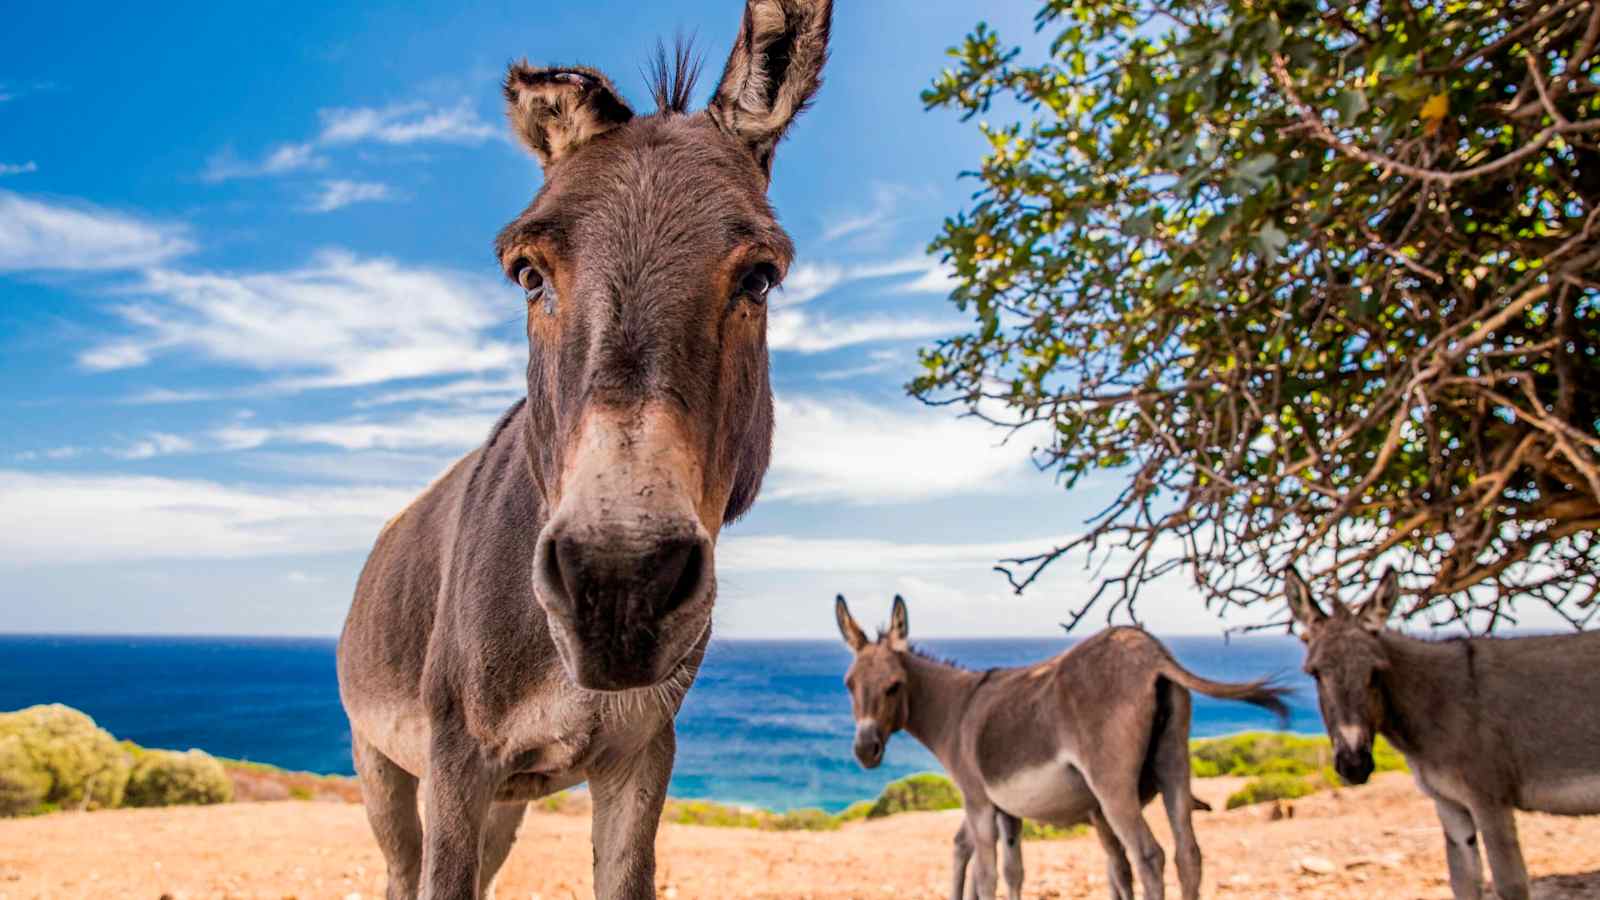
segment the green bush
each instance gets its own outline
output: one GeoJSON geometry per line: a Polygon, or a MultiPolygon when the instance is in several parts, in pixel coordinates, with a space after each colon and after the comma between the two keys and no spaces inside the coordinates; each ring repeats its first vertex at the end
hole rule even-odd
{"type": "Polygon", "coordinates": [[[1026,840],[1058,840],[1078,837],[1087,833],[1090,826],[1086,823],[1065,827],[1061,827],[1031,820],[1023,819],[1022,838],[1026,840]]]}
{"type": "Polygon", "coordinates": [[[127,753],[110,734],[97,726],[85,713],[57,704],[36,706],[14,712],[0,714],[0,814],[17,815],[50,809],[94,809],[115,807],[121,803],[131,767],[127,753]]]}
{"type": "Polygon", "coordinates": [[[1321,775],[1311,777],[1279,773],[1264,775],[1250,780],[1238,791],[1228,797],[1226,803],[1228,809],[1269,801],[1302,797],[1320,790],[1325,783],[1321,775]]]}
{"type": "MultiPolygon", "coordinates": [[[[1191,770],[1194,777],[1289,775],[1308,775],[1322,771],[1331,764],[1334,755],[1328,737],[1262,732],[1247,732],[1226,737],[1193,741],[1191,745],[1191,770]]],[[[1379,736],[1375,742],[1373,750],[1376,771],[1406,771],[1404,757],[1379,736]]]]}
{"type": "Polygon", "coordinates": [[[842,820],[816,808],[800,808],[773,816],[770,822],[762,827],[780,831],[829,831],[839,829],[842,820]]]}
{"type": "Polygon", "coordinates": [[[862,820],[868,818],[877,801],[869,799],[855,802],[836,815],[836,819],[842,823],[862,820]]]}
{"type": "Polygon", "coordinates": [[[961,794],[949,778],[933,773],[922,773],[905,777],[887,785],[866,814],[868,818],[877,818],[902,812],[917,811],[929,811],[959,808],[962,804],[961,794]]]}
{"type": "Polygon", "coordinates": [[[134,763],[128,782],[124,804],[131,807],[152,807],[195,804],[211,804],[231,802],[234,793],[233,784],[220,762],[202,751],[193,749],[186,752],[163,750],[142,750],[134,763]]]}
{"type": "Polygon", "coordinates": [[[32,757],[24,747],[21,738],[14,734],[0,737],[0,816],[19,816],[39,811],[44,804],[52,783],[49,774],[34,764],[32,757]]]}

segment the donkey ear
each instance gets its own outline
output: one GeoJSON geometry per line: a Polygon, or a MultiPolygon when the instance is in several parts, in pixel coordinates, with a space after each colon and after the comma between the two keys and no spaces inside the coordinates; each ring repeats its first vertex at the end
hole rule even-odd
{"type": "Polygon", "coordinates": [[[706,111],[720,129],[747,145],[761,169],[770,175],[773,150],[793,120],[805,107],[821,83],[820,74],[826,59],[833,0],[747,0],[742,26],[717,89],[706,111]]]}
{"type": "MultiPolygon", "coordinates": [[[[1314,598],[1310,587],[1295,567],[1291,566],[1285,573],[1285,594],[1291,612],[1295,620],[1299,622],[1304,629],[1328,619],[1327,615],[1314,598]]],[[[1302,630],[1302,639],[1306,638],[1305,630],[1302,630]]]]}
{"type": "Polygon", "coordinates": [[[510,65],[504,84],[508,117],[516,134],[546,168],[572,152],[575,148],[629,121],[634,115],[609,80],[598,71],[584,67],[533,68],[522,62],[510,65]]]}
{"type": "Polygon", "coordinates": [[[1357,617],[1361,625],[1371,631],[1383,630],[1401,595],[1401,588],[1397,572],[1391,567],[1385,571],[1375,592],[1357,611],[1357,617]]]}
{"type": "Polygon", "coordinates": [[[836,596],[835,610],[837,623],[842,637],[852,651],[858,651],[868,643],[867,638],[850,613],[844,597],[840,594],[836,596]]]}
{"type": "Polygon", "coordinates": [[[903,597],[897,594],[894,598],[891,613],[889,628],[887,635],[891,647],[898,651],[903,651],[909,648],[908,636],[909,632],[907,605],[903,597]]]}

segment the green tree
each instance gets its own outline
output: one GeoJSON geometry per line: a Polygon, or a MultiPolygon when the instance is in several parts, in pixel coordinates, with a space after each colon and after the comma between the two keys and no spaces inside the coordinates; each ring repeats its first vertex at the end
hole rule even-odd
{"type": "Polygon", "coordinates": [[[1300,559],[1328,589],[1360,590],[1392,562],[1408,578],[1407,613],[1493,625],[1514,622],[1516,603],[1544,603],[1580,626],[1596,611],[1600,473],[1600,322],[1600,2],[1205,0],[1114,2],[1047,0],[1036,19],[1047,46],[1036,63],[980,23],[923,97],[928,106],[993,117],[971,207],[949,219],[933,245],[959,277],[951,300],[974,318],[973,330],[926,348],[912,393],[1035,437],[1037,460],[1070,487],[1091,474],[1122,480],[1120,492],[1074,542],[1001,565],[1018,591],[1067,553],[1110,564],[1109,577],[1088,605],[1131,614],[1141,584],[1185,568],[1215,610],[1267,601],[1282,567],[1300,559]]]}

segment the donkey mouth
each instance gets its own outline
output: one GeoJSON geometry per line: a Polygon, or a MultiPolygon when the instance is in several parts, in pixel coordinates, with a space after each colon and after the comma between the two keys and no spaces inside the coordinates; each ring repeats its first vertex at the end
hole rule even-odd
{"type": "Polygon", "coordinates": [[[1335,769],[1342,779],[1352,785],[1361,785],[1367,783],[1376,767],[1371,752],[1361,752],[1345,753],[1341,752],[1336,755],[1335,764],[1335,769]]]}

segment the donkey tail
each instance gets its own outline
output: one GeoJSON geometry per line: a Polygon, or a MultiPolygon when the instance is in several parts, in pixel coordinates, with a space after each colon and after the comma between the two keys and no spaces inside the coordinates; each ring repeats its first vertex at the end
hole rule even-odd
{"type": "Polygon", "coordinates": [[[1174,682],[1190,690],[1218,699],[1243,701],[1271,711],[1278,717],[1281,726],[1287,727],[1289,719],[1289,708],[1282,698],[1291,692],[1290,688],[1275,677],[1271,677],[1243,683],[1221,682],[1204,678],[1186,670],[1169,655],[1160,673],[1174,682]]]}

